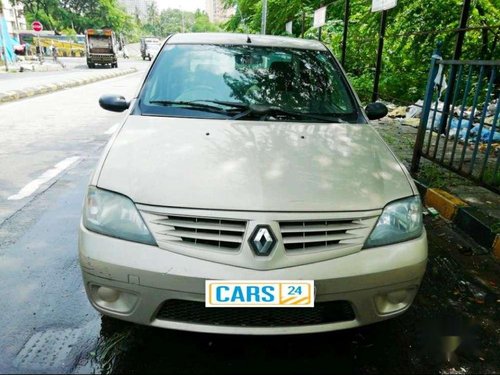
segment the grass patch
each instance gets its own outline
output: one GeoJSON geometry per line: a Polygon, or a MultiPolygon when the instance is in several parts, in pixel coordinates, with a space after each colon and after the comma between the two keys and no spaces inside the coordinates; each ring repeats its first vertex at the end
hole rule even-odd
{"type": "Polygon", "coordinates": [[[438,188],[446,190],[446,188],[452,186],[467,185],[469,186],[474,184],[469,180],[464,178],[457,174],[429,161],[422,158],[421,163],[420,169],[416,176],[417,179],[432,188],[438,188]]]}
{"type": "Polygon", "coordinates": [[[492,186],[499,187],[500,185],[500,173],[495,173],[495,167],[492,165],[488,165],[484,171],[483,180],[486,184],[488,184],[492,186]]]}

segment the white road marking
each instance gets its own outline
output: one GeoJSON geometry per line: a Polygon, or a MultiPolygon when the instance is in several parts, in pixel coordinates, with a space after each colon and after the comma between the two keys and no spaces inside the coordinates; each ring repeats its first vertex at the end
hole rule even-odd
{"type": "Polygon", "coordinates": [[[107,130],[104,134],[113,134],[117,129],[120,125],[120,123],[118,123],[114,125],[107,130]]]}
{"type": "Polygon", "coordinates": [[[58,163],[52,168],[43,173],[41,176],[25,185],[17,194],[8,197],[8,200],[19,200],[27,197],[33,194],[42,185],[55,177],[76,162],[80,158],[77,156],[69,157],[58,163]]]}

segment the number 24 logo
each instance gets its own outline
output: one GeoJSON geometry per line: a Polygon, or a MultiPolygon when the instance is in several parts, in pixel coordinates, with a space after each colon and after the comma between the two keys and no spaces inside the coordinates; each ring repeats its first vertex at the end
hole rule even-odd
{"type": "Polygon", "coordinates": [[[288,289],[288,295],[292,296],[301,295],[302,295],[302,287],[300,286],[289,286],[288,289]]]}

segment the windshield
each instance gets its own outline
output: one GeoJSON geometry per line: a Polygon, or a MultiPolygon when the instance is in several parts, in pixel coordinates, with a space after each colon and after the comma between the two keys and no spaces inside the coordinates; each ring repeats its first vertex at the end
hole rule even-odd
{"type": "Polygon", "coordinates": [[[241,111],[244,106],[264,105],[295,113],[312,114],[347,120],[357,120],[354,102],[337,65],[328,51],[322,51],[250,46],[196,45],[166,45],[160,55],[146,81],[140,97],[140,108],[143,114],[205,118],[231,118],[236,110],[241,111]],[[227,104],[242,104],[238,106],[232,105],[232,113],[224,112],[204,111],[199,103],[215,103],[228,110],[227,104]],[[194,110],[186,103],[195,103],[200,106],[194,110]],[[179,107],[176,103],[184,105],[179,107]]]}

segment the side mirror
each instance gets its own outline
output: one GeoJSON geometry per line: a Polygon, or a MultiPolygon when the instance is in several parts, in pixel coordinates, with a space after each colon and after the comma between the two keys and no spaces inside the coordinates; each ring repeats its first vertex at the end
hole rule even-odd
{"type": "Polygon", "coordinates": [[[383,103],[377,102],[375,103],[371,103],[366,106],[365,111],[367,115],[370,120],[374,120],[379,119],[385,117],[388,113],[388,108],[383,103]]]}
{"type": "Polygon", "coordinates": [[[126,101],[125,97],[118,95],[102,95],[99,100],[99,104],[103,109],[115,112],[122,112],[128,109],[130,104],[130,103],[126,101]]]}

